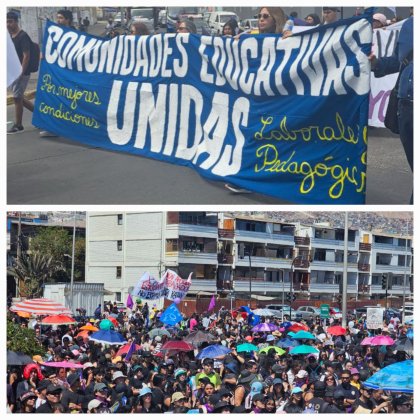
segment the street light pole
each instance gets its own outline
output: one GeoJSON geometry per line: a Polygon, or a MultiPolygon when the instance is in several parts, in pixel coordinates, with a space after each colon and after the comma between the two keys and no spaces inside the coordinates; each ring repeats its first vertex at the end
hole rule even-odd
{"type": "Polygon", "coordinates": [[[406,230],[405,247],[405,251],[404,270],[403,293],[403,301],[402,320],[401,319],[403,325],[405,321],[405,314],[406,296],[406,292],[407,266],[408,254],[407,256],[408,246],[408,220],[407,223],[406,230]]]}
{"type": "Polygon", "coordinates": [[[251,253],[250,251],[248,255],[249,257],[249,308],[251,309],[252,290],[251,273],[251,253]]]}
{"type": "Polygon", "coordinates": [[[74,216],[73,233],[72,252],[72,256],[71,273],[70,294],[70,297],[71,309],[73,313],[73,293],[74,273],[74,265],[75,243],[76,223],[76,212],[74,212],[74,216]]]}
{"type": "Polygon", "coordinates": [[[347,321],[347,285],[348,283],[347,278],[348,256],[348,213],[346,210],[345,215],[345,221],[344,244],[344,249],[343,272],[343,276],[342,299],[342,327],[346,329],[347,321]]]}
{"type": "MultiPolygon", "coordinates": [[[[284,284],[284,270],[279,270],[282,274],[282,308],[284,308],[284,295],[285,291],[284,284]]],[[[284,322],[284,318],[283,309],[282,312],[282,322],[284,322]]]]}
{"type": "Polygon", "coordinates": [[[294,264],[297,259],[301,257],[299,256],[295,256],[292,261],[291,268],[292,277],[290,281],[290,294],[289,311],[290,321],[292,318],[292,307],[291,307],[293,291],[294,270],[294,264]]]}

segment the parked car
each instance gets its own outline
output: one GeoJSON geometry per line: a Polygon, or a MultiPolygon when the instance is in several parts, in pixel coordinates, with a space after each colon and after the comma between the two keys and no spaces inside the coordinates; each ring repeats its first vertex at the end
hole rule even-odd
{"type": "Polygon", "coordinates": [[[238,25],[240,30],[242,31],[246,31],[256,29],[258,28],[258,20],[253,18],[247,18],[249,19],[244,19],[240,21],[238,25]]]}
{"type": "Polygon", "coordinates": [[[280,312],[279,317],[281,317],[280,313],[281,314],[282,314],[285,319],[290,319],[290,309],[291,311],[291,320],[300,320],[302,319],[300,315],[293,309],[291,309],[290,305],[284,304],[271,304],[266,306],[267,309],[275,310],[280,312]]]}
{"type": "Polygon", "coordinates": [[[122,12],[117,12],[115,16],[113,17],[114,27],[118,27],[126,23],[126,20],[125,15],[124,13],[124,17],[122,20],[121,13],[122,12]]]}
{"type": "Polygon", "coordinates": [[[297,307],[296,313],[301,316],[302,319],[307,320],[311,318],[315,318],[320,315],[320,309],[316,307],[312,306],[302,306],[298,308],[297,307]]]}
{"type": "Polygon", "coordinates": [[[221,35],[223,31],[223,27],[225,23],[232,19],[239,21],[238,17],[235,13],[226,11],[219,11],[215,12],[212,12],[209,17],[209,22],[208,22],[211,32],[212,35],[221,35]]]}
{"type": "Polygon", "coordinates": [[[135,8],[131,9],[131,18],[127,25],[129,29],[133,23],[136,22],[140,22],[144,23],[147,27],[150,33],[153,34],[154,32],[154,13],[153,8],[135,8]]]}

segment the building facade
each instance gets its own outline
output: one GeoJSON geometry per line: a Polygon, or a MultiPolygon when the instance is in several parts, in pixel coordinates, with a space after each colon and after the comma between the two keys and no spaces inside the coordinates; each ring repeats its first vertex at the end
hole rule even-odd
{"type": "MultiPolygon", "coordinates": [[[[287,223],[231,213],[197,212],[91,212],[87,214],[86,282],[103,282],[105,289],[113,293],[113,300],[124,301],[143,273],[147,272],[159,278],[166,269],[172,269],[185,279],[192,272],[192,284],[189,295],[195,296],[205,293],[218,293],[223,296],[245,297],[255,295],[281,299],[284,293],[292,292],[300,298],[334,300],[341,292],[344,269],[344,229],[331,227],[327,224],[308,226],[297,223],[287,223]]],[[[411,295],[410,287],[412,268],[411,238],[391,236],[355,229],[348,230],[347,292],[350,299],[380,299],[386,294],[382,286],[382,276],[391,273],[392,284],[387,295],[402,296],[405,290],[407,296],[411,295]]]]}

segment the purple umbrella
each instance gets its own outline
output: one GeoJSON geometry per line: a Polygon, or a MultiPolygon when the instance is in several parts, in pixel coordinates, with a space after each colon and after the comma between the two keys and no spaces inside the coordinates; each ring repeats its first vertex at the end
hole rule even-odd
{"type": "Polygon", "coordinates": [[[261,323],[263,324],[259,324],[252,328],[252,331],[255,332],[269,332],[274,331],[279,329],[279,327],[277,325],[269,323],[261,323]]]}

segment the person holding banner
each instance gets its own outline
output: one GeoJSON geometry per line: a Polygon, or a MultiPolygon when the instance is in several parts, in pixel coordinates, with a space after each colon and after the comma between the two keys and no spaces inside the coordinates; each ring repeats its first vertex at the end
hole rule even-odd
{"type": "MultiPolygon", "coordinates": [[[[403,23],[399,36],[398,42],[393,55],[389,57],[383,57],[378,60],[373,53],[368,57],[371,62],[371,68],[374,73],[375,77],[382,77],[394,73],[399,72],[398,85],[398,125],[400,137],[406,156],[408,162],[413,172],[413,75],[413,18],[412,16],[403,23]]],[[[413,203],[413,197],[411,197],[410,205],[413,203]]]]}
{"type": "Polygon", "coordinates": [[[191,33],[196,34],[197,32],[196,26],[195,25],[193,21],[189,20],[185,19],[187,20],[181,20],[177,29],[177,33],[191,33]]]}

